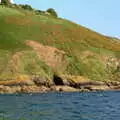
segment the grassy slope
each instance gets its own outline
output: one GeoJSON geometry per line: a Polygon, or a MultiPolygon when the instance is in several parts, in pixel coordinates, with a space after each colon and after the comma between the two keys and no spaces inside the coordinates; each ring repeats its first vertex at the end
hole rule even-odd
{"type": "Polygon", "coordinates": [[[3,79],[6,75],[9,79],[9,76],[14,76],[14,74],[34,74],[38,72],[39,70],[40,75],[47,76],[52,76],[52,69],[43,62],[45,61],[41,61],[34,57],[36,59],[36,63],[33,64],[32,57],[32,56],[36,56],[35,54],[30,47],[26,46],[24,42],[27,40],[33,40],[45,45],[53,46],[57,48],[65,51],[67,55],[66,58],[69,62],[70,63],[69,65],[64,72],[65,74],[80,75],[87,76],[92,79],[98,80],[109,79],[111,72],[107,71],[106,67],[102,60],[100,60],[99,56],[111,56],[115,57],[116,56],[120,57],[120,42],[112,39],[112,38],[104,36],[88,29],[66,20],[55,18],[49,16],[37,15],[31,12],[18,10],[10,8],[8,8],[0,6],[0,73],[1,77],[0,78],[3,79]],[[20,61],[20,67],[19,71],[12,70],[12,74],[10,70],[14,67],[9,64],[10,60],[12,57],[12,55],[20,51],[27,51],[25,57],[21,58],[20,61]],[[84,51],[90,51],[95,54],[94,55],[86,57],[83,60],[82,58],[84,51]]]}

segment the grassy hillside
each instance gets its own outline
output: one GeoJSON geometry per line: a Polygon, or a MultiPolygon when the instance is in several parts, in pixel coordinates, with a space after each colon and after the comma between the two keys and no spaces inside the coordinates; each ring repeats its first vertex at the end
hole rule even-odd
{"type": "Polygon", "coordinates": [[[120,54],[120,44],[119,40],[114,40],[114,39],[100,34],[84,27],[76,24],[70,21],[59,18],[56,18],[49,15],[38,15],[34,12],[20,9],[11,8],[0,6],[0,80],[6,80],[13,79],[17,75],[27,74],[28,75],[39,75],[43,77],[48,77],[46,78],[51,79],[54,73],[60,74],[64,74],[77,75],[85,76],[93,80],[118,80],[116,73],[118,76],[119,72],[118,66],[119,68],[120,54]],[[34,41],[39,46],[31,46],[25,43],[28,41],[34,41]],[[52,47],[49,49],[58,49],[61,53],[53,53],[46,49],[50,48],[48,47],[52,47]],[[61,60],[57,65],[56,62],[57,58],[61,60]],[[50,64],[52,60],[55,64],[55,67],[50,64]],[[40,52],[44,52],[44,56],[42,53],[42,56],[40,52]],[[46,54],[49,54],[49,56],[45,57],[46,54]],[[66,54],[62,55],[62,53],[63,52],[66,54]],[[44,45],[46,48],[44,51],[44,45]],[[62,60],[61,56],[64,56],[62,60]],[[40,49],[40,44],[42,46],[40,49]]]}

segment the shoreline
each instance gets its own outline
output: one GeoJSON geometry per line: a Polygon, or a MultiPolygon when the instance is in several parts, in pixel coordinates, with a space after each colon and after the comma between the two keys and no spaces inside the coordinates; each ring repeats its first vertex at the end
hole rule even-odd
{"type": "Polygon", "coordinates": [[[18,86],[10,86],[0,85],[0,94],[12,94],[16,93],[17,94],[26,93],[30,94],[29,93],[33,94],[31,93],[41,93],[56,92],[90,92],[105,91],[119,91],[120,89],[120,85],[119,87],[117,86],[106,86],[108,85],[104,86],[87,86],[85,87],[81,86],[81,88],[76,88],[69,86],[65,86],[67,85],[59,86],[61,85],[57,86],[55,85],[50,87],[42,86],[35,86],[37,85],[29,86],[25,86],[27,85],[21,86],[16,85],[18,86]]]}
{"type": "Polygon", "coordinates": [[[10,80],[4,81],[6,80],[0,81],[0,94],[5,94],[5,93],[9,94],[14,93],[38,93],[55,92],[80,92],[101,91],[107,91],[116,90],[120,90],[120,82],[116,81],[100,81],[90,80],[81,76],[55,76],[54,79],[49,80],[38,76],[28,76],[24,75],[16,78],[17,79],[10,80]]]}

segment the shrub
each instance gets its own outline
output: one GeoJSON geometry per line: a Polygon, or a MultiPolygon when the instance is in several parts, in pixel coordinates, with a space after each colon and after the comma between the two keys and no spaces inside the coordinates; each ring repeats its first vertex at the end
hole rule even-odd
{"type": "Polygon", "coordinates": [[[52,16],[57,17],[58,17],[57,13],[53,8],[49,8],[46,12],[50,13],[52,16]]]}
{"type": "Polygon", "coordinates": [[[22,8],[26,10],[33,10],[33,9],[30,5],[26,4],[25,5],[21,5],[22,8]]]}
{"type": "Polygon", "coordinates": [[[44,12],[40,10],[35,10],[35,13],[38,14],[43,14],[44,12]]]}
{"type": "Polygon", "coordinates": [[[1,4],[3,5],[7,5],[11,4],[9,0],[1,0],[1,4]]]}

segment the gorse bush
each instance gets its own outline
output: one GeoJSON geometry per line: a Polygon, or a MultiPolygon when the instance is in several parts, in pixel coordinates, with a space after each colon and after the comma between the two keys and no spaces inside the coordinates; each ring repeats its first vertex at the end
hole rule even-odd
{"type": "Polygon", "coordinates": [[[10,8],[22,9],[30,11],[32,11],[36,14],[39,15],[43,15],[52,16],[56,18],[58,17],[58,15],[56,11],[54,10],[56,9],[50,8],[47,10],[46,11],[38,10],[33,9],[32,6],[31,6],[27,4],[13,4],[9,1],[11,0],[1,0],[1,5],[6,6],[10,8]]]}
{"type": "Polygon", "coordinates": [[[33,10],[33,9],[30,5],[26,4],[25,5],[21,5],[22,8],[26,10],[33,10]]]}
{"type": "Polygon", "coordinates": [[[57,13],[53,8],[49,8],[46,12],[50,13],[52,16],[57,17],[58,17],[57,13]]]}
{"type": "Polygon", "coordinates": [[[35,13],[38,14],[43,14],[45,12],[40,10],[35,10],[35,13]]]}
{"type": "Polygon", "coordinates": [[[1,4],[3,5],[7,5],[11,4],[9,0],[1,0],[1,4]]]}

